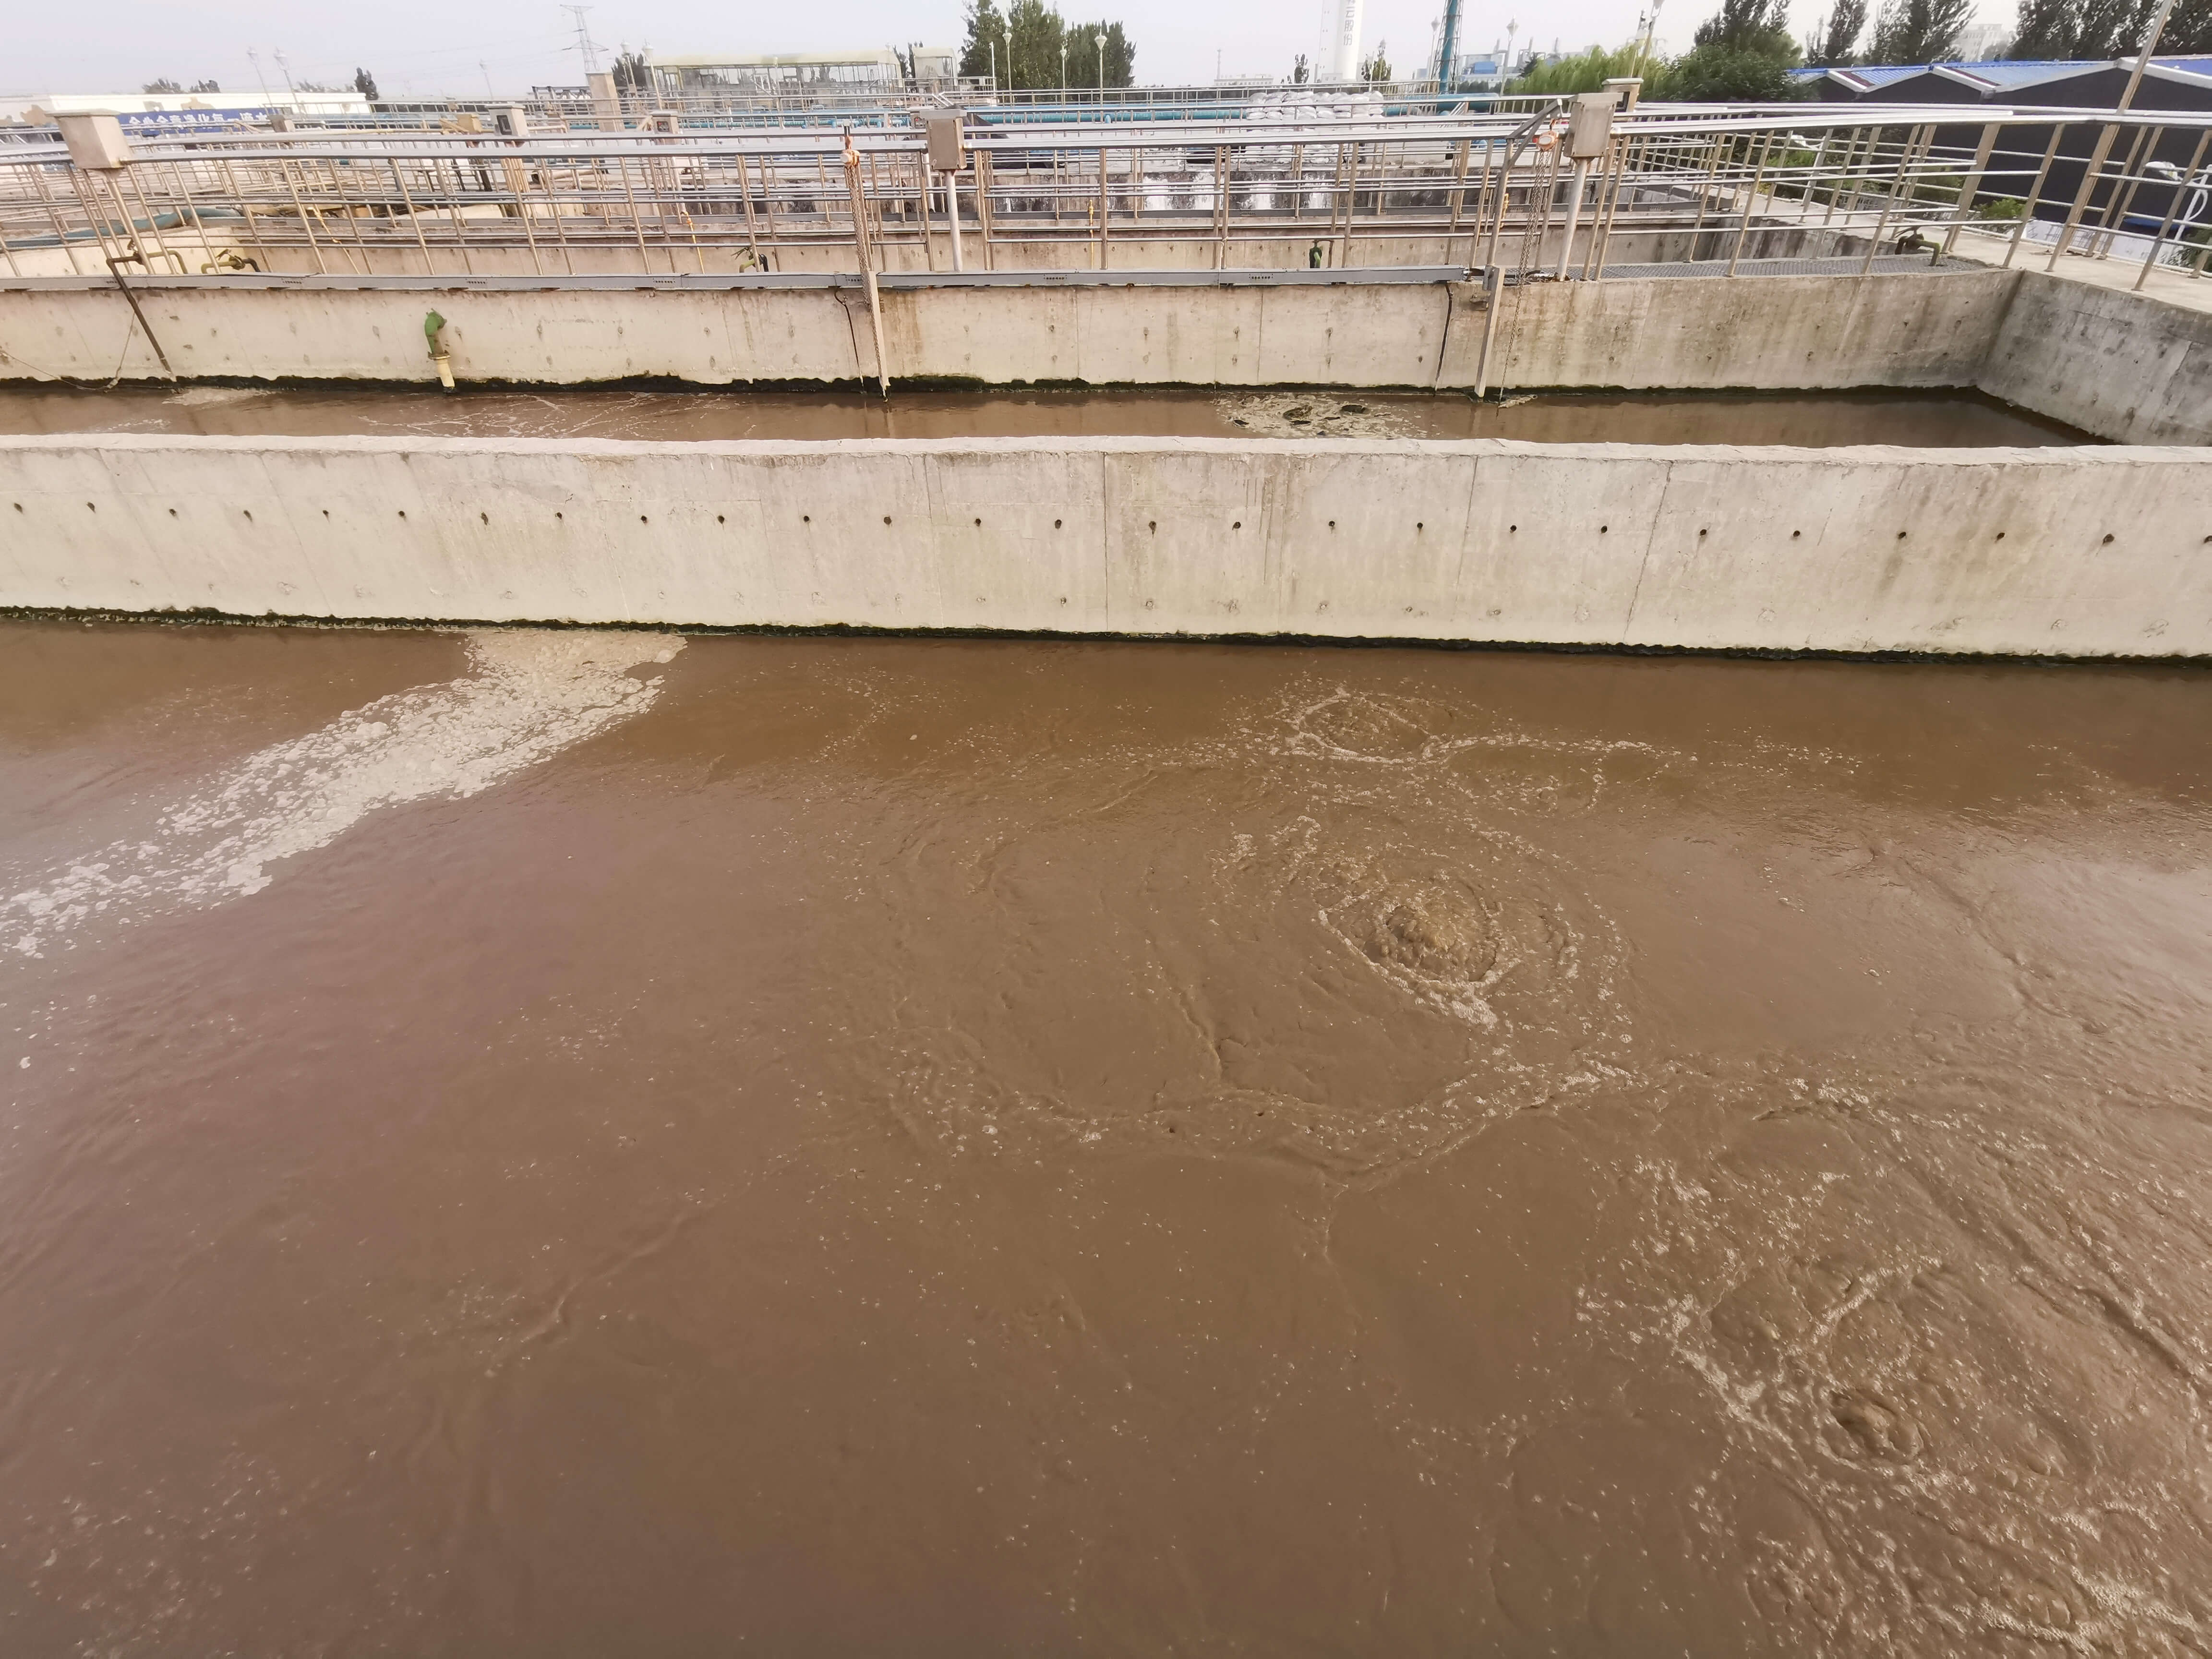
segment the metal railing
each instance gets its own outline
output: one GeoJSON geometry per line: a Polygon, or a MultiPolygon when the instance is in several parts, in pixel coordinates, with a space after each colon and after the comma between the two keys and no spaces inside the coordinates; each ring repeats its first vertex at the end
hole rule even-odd
{"type": "Polygon", "coordinates": [[[1596,278],[1621,265],[1745,264],[1773,258],[1874,260],[1902,248],[1939,260],[1971,231],[1978,258],[2011,264],[2030,249],[2055,264],[2063,252],[2203,270],[2212,172],[2212,115],[1975,109],[1969,118],[1925,106],[1796,105],[1765,109],[1647,105],[1618,118],[1596,155],[1571,156],[1560,100],[1456,98],[1447,111],[1339,99],[1324,90],[1219,114],[1188,106],[1146,121],[1080,119],[1058,106],[1004,106],[970,123],[968,169],[951,180],[928,171],[922,130],[910,115],[848,130],[859,161],[856,192],[843,168],[848,132],[827,127],[704,128],[611,117],[592,132],[331,129],[142,139],[125,167],[82,170],[55,140],[0,147],[0,274],[20,276],[140,270],[191,275],[249,270],[334,275],[684,275],[750,270],[998,270],[1419,264],[1499,267],[1510,279],[1596,278]]]}

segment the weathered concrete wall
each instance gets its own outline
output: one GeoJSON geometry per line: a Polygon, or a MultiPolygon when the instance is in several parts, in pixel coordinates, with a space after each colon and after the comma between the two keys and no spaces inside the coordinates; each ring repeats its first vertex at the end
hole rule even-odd
{"type": "Polygon", "coordinates": [[[1953,451],[1675,448],[1475,442],[1082,440],[652,445],[581,441],[205,439],[138,435],[0,439],[0,605],[355,617],[999,629],[1150,634],[1268,634],[1705,647],[2155,655],[2212,653],[2212,460],[2180,448],[1953,451]]]}
{"type": "MultiPolygon", "coordinates": [[[[1873,386],[1972,386],[1995,338],[2009,289],[2006,272],[1978,271],[1936,274],[1642,279],[1545,284],[1508,289],[1500,313],[1488,379],[1490,386],[1544,386],[1828,388],[1873,386]]],[[[1442,383],[1472,386],[1481,342],[1481,316],[1473,291],[1461,293],[1442,383]]]]}
{"type": "MultiPolygon", "coordinates": [[[[456,374],[465,380],[579,383],[657,375],[706,384],[851,380],[874,374],[874,349],[861,289],[811,278],[629,279],[615,286],[513,281],[386,283],[248,279],[143,284],[141,303],[179,375],[427,381],[434,378],[421,327],[428,309],[444,315],[456,374]]],[[[1308,281],[1297,273],[1264,282],[1143,283],[1066,276],[984,284],[896,279],[884,289],[886,349],[892,376],[1109,383],[1473,386],[1487,304],[1478,287],[1431,281],[1308,281]]],[[[2005,272],[1933,275],[1634,280],[1533,285],[1507,293],[1490,385],[1774,388],[1972,384],[1994,338],[2013,277],[2005,272]]],[[[121,296],[104,283],[61,281],[0,285],[0,378],[153,376],[160,368],[121,296]]]]}
{"type": "Polygon", "coordinates": [[[1978,381],[1995,395],[2107,438],[2130,444],[2212,443],[2212,313],[2184,308],[2148,295],[2117,291],[2035,271],[2024,271],[1978,381]]]}
{"type": "MultiPolygon", "coordinates": [[[[153,329],[179,375],[434,381],[422,324],[433,307],[448,320],[444,337],[460,379],[568,384],[657,375],[713,385],[757,381],[850,381],[875,374],[873,343],[862,289],[803,279],[632,280],[617,284],[269,282],[250,278],[233,282],[142,284],[139,297],[153,329]]],[[[1063,286],[1042,277],[1018,286],[946,284],[883,289],[888,351],[893,376],[1216,384],[1333,381],[1355,385],[1432,385],[1448,307],[1443,283],[1318,282],[1063,286]]],[[[0,287],[0,374],[12,378],[73,377],[157,377],[160,367],[123,298],[108,285],[56,281],[0,287]]]]}
{"type": "MultiPolygon", "coordinates": [[[[541,228],[538,249],[474,243],[464,253],[447,241],[452,222],[441,214],[431,219],[429,254],[414,240],[405,219],[347,222],[364,235],[326,238],[319,247],[265,245],[236,221],[209,220],[205,234],[174,226],[160,232],[156,270],[168,269],[161,253],[174,253],[186,272],[223,271],[226,260],[250,259],[257,270],[295,276],[327,274],[398,277],[462,272],[477,276],[732,276],[758,268],[744,242],[654,242],[644,252],[623,240],[562,243],[541,228]]],[[[1471,200],[1461,231],[1413,235],[1331,234],[1325,212],[1307,225],[1217,241],[1208,221],[1118,230],[1109,240],[1104,268],[1123,270],[1305,270],[1317,246],[1325,268],[1352,270],[1480,263],[1488,241],[1474,230],[1471,200]]],[[[963,229],[967,268],[1008,272],[1086,271],[1101,269],[1097,239],[1072,222],[1060,229],[1009,234],[1002,220],[987,258],[972,222],[963,229]]],[[[1739,234],[1731,221],[1711,217],[1700,227],[1686,207],[1678,226],[1618,228],[1607,242],[1607,260],[1614,264],[1729,257],[1739,234]]],[[[63,246],[9,245],[0,276],[106,276],[99,244],[89,238],[63,246]]],[[[1762,222],[1744,239],[1744,258],[1817,257],[1863,241],[1822,227],[1762,222]]],[[[951,273],[951,250],[939,218],[926,243],[913,227],[894,226],[894,238],[876,244],[879,270],[896,273],[951,273]]],[[[787,242],[764,250],[769,270],[787,275],[859,271],[852,245],[827,240],[818,243],[787,242]]],[[[1564,250],[1563,228],[1553,228],[1530,261],[1540,268],[1553,267],[1564,250]]],[[[1523,234],[1501,238],[1499,255],[1510,264],[1523,257],[1523,234]]],[[[1585,222],[1575,246],[1587,255],[1590,235],[1585,222]]],[[[486,231],[500,222],[478,220],[486,231]]]]}
{"type": "MultiPolygon", "coordinates": [[[[1613,279],[1512,288],[1503,299],[1486,382],[1493,387],[1793,388],[1973,386],[2100,436],[2131,444],[2212,442],[2212,316],[2150,298],[2027,272],[1984,269],[1932,274],[1613,279]]],[[[572,384],[655,376],[708,385],[866,380],[877,368],[865,297],[855,279],[790,276],[708,278],[246,278],[142,283],[142,302],[179,375],[431,382],[422,319],[436,307],[463,381],[572,384]]],[[[988,277],[889,276],[883,289],[887,356],[892,378],[1143,384],[1472,387],[1478,377],[1487,301],[1480,289],[1436,268],[1346,273],[1042,274],[988,277]]],[[[108,283],[89,278],[0,282],[0,380],[155,378],[160,368],[123,299],[108,283]]]]}

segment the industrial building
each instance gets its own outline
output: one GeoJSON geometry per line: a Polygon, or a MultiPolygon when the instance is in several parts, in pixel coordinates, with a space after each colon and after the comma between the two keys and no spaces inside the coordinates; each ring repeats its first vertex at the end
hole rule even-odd
{"type": "Polygon", "coordinates": [[[909,63],[890,47],[823,50],[766,54],[706,53],[653,57],[648,64],[656,95],[667,100],[712,99],[723,95],[757,96],[782,93],[870,94],[903,88],[949,86],[957,82],[958,49],[951,46],[920,46],[911,50],[909,63]]]}

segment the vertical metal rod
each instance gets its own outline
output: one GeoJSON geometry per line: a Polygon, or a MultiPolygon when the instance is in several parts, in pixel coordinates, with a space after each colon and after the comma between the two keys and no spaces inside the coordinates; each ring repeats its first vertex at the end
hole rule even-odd
{"type": "Polygon", "coordinates": [[[850,127],[846,128],[843,164],[851,205],[855,249],[869,308],[880,395],[888,398],[887,361],[876,275],[868,245],[868,222],[860,173],[860,156],[853,143],[850,127]]]}
{"type": "Polygon", "coordinates": [[[1498,198],[1492,222],[1485,261],[1486,266],[1496,267],[1504,223],[1510,203],[1512,170],[1516,160],[1516,151],[1509,139],[1500,166],[1498,198]]]}
{"type": "Polygon", "coordinates": [[[1099,179],[1098,210],[1097,268],[1102,270],[1107,270],[1109,264],[1110,199],[1109,180],[1109,160],[1107,149],[1102,145],[1097,152],[1099,179]]]}
{"type": "Polygon", "coordinates": [[[2115,220],[2124,228],[2126,216],[2140,184],[2136,164],[2147,150],[2153,155],[2165,129],[2161,126],[2138,131],[2122,167],[2120,179],[2116,181],[2113,193],[2102,220],[2094,257],[2100,259],[2108,257],[2112,244],[2115,220]],[[2124,195],[2119,186],[2124,180],[2127,185],[2124,195]]]}
{"type": "Polygon", "coordinates": [[[39,163],[33,166],[33,177],[47,207],[58,240],[70,262],[72,275],[85,274],[79,270],[76,254],[76,239],[72,236],[58,201],[53,193],[46,163],[39,163]]]}
{"type": "Polygon", "coordinates": [[[1970,215],[1993,152],[2002,123],[1990,123],[1985,126],[1969,171],[1962,181],[1959,193],[1954,204],[1954,220],[1942,248],[1943,257],[1948,258],[1960,232],[1965,217],[1970,215]]]}
{"type": "Polygon", "coordinates": [[[1772,143],[1772,135],[1762,135],[1757,163],[1749,188],[1743,199],[1737,236],[1734,245],[1725,274],[1731,278],[1736,275],[1739,263],[1747,239],[1751,221],[1772,143]]]}
{"type": "Polygon", "coordinates": [[[2016,222],[2002,268],[2010,268],[2021,244],[2027,226],[2034,218],[2034,210],[2060,144],[2064,130],[2064,124],[2054,122],[2051,138],[2029,190],[2023,213],[2016,222]]]}
{"type": "Polygon", "coordinates": [[[1686,259],[1693,263],[1698,259],[1712,186],[1717,177],[1717,155],[1721,141],[1717,137],[1708,148],[1700,171],[1697,174],[1698,210],[1685,255],[1686,259]]]}
{"type": "Polygon", "coordinates": [[[1471,266],[1474,264],[1477,248],[1481,237],[1485,216],[1491,209],[1491,193],[1493,145],[1492,140],[1486,137],[1483,141],[1481,183],[1479,187],[1474,229],[1470,235],[1467,263],[1471,266]]]}
{"type": "Polygon", "coordinates": [[[2141,291],[2150,270],[2159,259],[2166,236],[2179,212],[2185,195],[2191,188],[2209,143],[2212,143],[2212,128],[2208,128],[2200,137],[2188,163],[2176,179],[2167,210],[2132,288],[2136,291],[2141,291]]]}
{"type": "MultiPolygon", "coordinates": [[[[453,227],[455,245],[460,258],[465,274],[474,275],[473,265],[469,254],[465,227],[462,209],[462,198],[465,190],[465,185],[458,162],[447,159],[453,173],[453,190],[448,199],[448,214],[453,227]]],[[[433,178],[438,177],[434,160],[433,178]]]]}
{"type": "Polygon", "coordinates": [[[534,234],[534,228],[527,195],[529,173],[526,163],[513,158],[506,158],[505,175],[515,200],[517,217],[520,220],[532,260],[534,274],[544,275],[544,269],[534,234]]]}
{"type": "Polygon", "coordinates": [[[631,184],[627,156],[616,156],[616,161],[641,260],[641,274],[652,274],[650,257],[642,228],[641,217],[631,184]]]}
{"type": "Polygon", "coordinates": [[[1808,166],[1803,186],[1801,191],[1798,222],[1801,226],[1808,219],[1819,179],[1824,172],[1827,151],[1833,137],[1832,130],[1824,130],[1812,161],[1808,166]]]}
{"type": "Polygon", "coordinates": [[[556,239],[562,253],[565,273],[570,276],[576,275],[572,244],[567,234],[565,219],[559,200],[555,193],[555,177],[550,164],[541,164],[538,171],[539,183],[545,194],[556,239]]]}
{"type": "Polygon", "coordinates": [[[396,158],[387,158],[387,161],[404,204],[423,259],[426,275],[435,275],[434,266],[422,228],[421,217],[396,158]]]}
{"type": "Polygon", "coordinates": [[[1478,401],[1485,397],[1487,388],[1488,367],[1504,291],[1503,269],[1492,264],[1485,269],[1484,281],[1489,295],[1482,343],[1480,353],[1473,396],[1478,401]]]}
{"type": "Polygon", "coordinates": [[[243,215],[248,239],[253,243],[260,268],[264,273],[272,270],[274,266],[268,247],[261,237],[252,204],[240,191],[230,161],[226,158],[220,162],[220,169],[231,198],[237,201],[243,215]]]}
{"type": "Polygon", "coordinates": [[[2081,183],[2046,264],[2046,271],[2055,271],[2060,257],[2068,248],[2104,167],[2118,131],[2117,125],[2106,124],[2086,165],[2081,183]]]}
{"type": "Polygon", "coordinates": [[[1917,147],[1921,129],[1911,129],[1901,148],[1897,174],[1890,189],[1885,192],[1882,208],[1869,240],[1868,250],[1859,274],[1862,278],[1869,276],[1899,190],[1905,187],[1912,155],[1917,147]]]}
{"type": "Polygon", "coordinates": [[[1881,127],[1876,126],[1864,130],[1867,135],[1863,155],[1854,157],[1850,193],[1843,204],[1842,216],[1846,229],[1851,216],[1858,210],[1859,202],[1871,177],[1880,147],[1881,127]]]}
{"type": "Polygon", "coordinates": [[[301,220],[304,234],[315,258],[318,272],[327,275],[327,266],[307,210],[301,197],[293,175],[291,160],[283,157],[278,164],[301,220]]]}
{"type": "Polygon", "coordinates": [[[1565,281],[1569,276],[1573,249],[1586,182],[1588,162],[1585,158],[1575,158],[1573,165],[1573,174],[1566,210],[1563,243],[1556,274],[1558,280],[1565,281]]]}
{"type": "Polygon", "coordinates": [[[1613,184],[1606,205],[1602,226],[1592,248],[1591,263],[1584,274],[1592,279],[1601,281],[1619,205],[1637,156],[1640,154],[1640,141],[1632,137],[1616,141],[1613,184]]]}
{"type": "Polygon", "coordinates": [[[155,252],[161,257],[181,263],[181,255],[173,255],[160,234],[159,216],[146,198],[138,177],[138,167],[134,166],[119,170],[119,177],[111,174],[110,189],[118,193],[119,204],[119,183],[125,179],[130,183],[148,222],[147,236],[152,239],[155,252]]]}
{"type": "Polygon", "coordinates": [[[994,179],[990,152],[986,149],[975,152],[975,188],[978,214],[978,229],[985,270],[995,270],[994,196],[994,179]]]}
{"type": "MultiPolygon", "coordinates": [[[[752,257],[754,268],[758,269],[761,264],[757,220],[753,197],[750,165],[744,153],[740,151],[738,156],[741,200],[744,216],[748,248],[752,257]]],[[[763,159],[763,188],[765,192],[765,162],[763,159]]],[[[925,210],[925,235],[927,239],[927,217],[925,210]]]]}
{"type": "Polygon", "coordinates": [[[352,233],[352,244],[349,257],[356,259],[363,274],[374,274],[374,264],[360,217],[356,215],[345,183],[345,175],[341,173],[334,162],[329,165],[332,192],[339,202],[346,226],[352,233]]]}
{"type": "Polygon", "coordinates": [[[1227,145],[1217,144],[1214,148],[1214,265],[1217,270],[1225,269],[1228,232],[1228,172],[1227,145]]]}
{"type": "Polygon", "coordinates": [[[1850,176],[1856,157],[1859,135],[1854,131],[1846,137],[1843,157],[1835,177],[1829,184],[1826,193],[1826,200],[1821,223],[1824,228],[1832,226],[1842,191],[1842,179],[1850,176]]]}

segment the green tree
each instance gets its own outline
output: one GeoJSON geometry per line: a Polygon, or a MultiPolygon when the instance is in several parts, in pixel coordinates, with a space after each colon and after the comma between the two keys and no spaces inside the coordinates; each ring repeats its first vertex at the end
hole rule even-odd
{"type": "Polygon", "coordinates": [[[994,0],[972,0],[966,11],[967,29],[957,71],[963,77],[984,77],[996,72],[1005,85],[1008,67],[1008,44],[1006,22],[994,0]]]}
{"type": "Polygon", "coordinates": [[[1973,0],[1887,0],[1876,19],[1870,60],[1883,64],[1921,64],[1938,63],[1955,57],[1958,38],[1971,18],[1973,0]]]}
{"type": "Polygon", "coordinates": [[[1392,70],[1387,57],[1387,42],[1378,40],[1375,52],[1371,57],[1359,65],[1358,78],[1371,84],[1389,82],[1392,79],[1392,70]]]}
{"type": "Polygon", "coordinates": [[[1058,86],[1061,73],[1060,48],[1066,33],[1061,18],[1041,0],[1012,0],[1008,9],[1005,83],[1014,88],[1042,88],[1058,86]]]}
{"type": "Polygon", "coordinates": [[[1787,28],[1788,0],[1722,0],[1721,10],[1697,28],[1692,51],[1665,66],[1651,79],[1653,97],[1692,102],[1779,102],[1809,95],[1811,89],[1791,80],[1789,71],[1800,63],[1800,51],[1787,28]]]}
{"type": "MultiPolygon", "coordinates": [[[[2107,59],[2134,54],[2141,46],[2157,0],[2020,0],[2015,33],[2005,56],[2014,60],[2107,59]]],[[[2182,54],[2212,51],[2212,0],[2179,0],[2160,39],[2159,52],[2182,54]]]]}
{"type": "Polygon", "coordinates": [[[1077,88],[1121,88],[1133,85],[1133,50],[1121,23],[1101,21],[1067,25],[1067,76],[1070,86],[1077,88]],[[1103,35],[1104,42],[1102,82],[1101,52],[1097,42],[1103,35]]]}
{"type": "Polygon", "coordinates": [[[1856,49],[1868,18],[1868,0],[1837,0],[1808,46],[1808,62],[1823,67],[1848,66],[1856,61],[1856,49]]]}
{"type": "Polygon", "coordinates": [[[366,69],[358,67],[353,82],[354,89],[371,102],[380,101],[380,94],[375,79],[366,69]]]}
{"type": "Polygon", "coordinates": [[[644,53],[631,52],[625,46],[618,54],[614,62],[613,75],[617,88],[623,91],[641,94],[651,91],[652,77],[644,53]]]}
{"type": "Polygon", "coordinates": [[[2079,0],[2020,0],[2015,33],[2005,55],[2013,60],[2039,61],[2070,58],[2080,32],[2079,0]]]}
{"type": "Polygon", "coordinates": [[[174,94],[182,90],[179,82],[171,78],[162,77],[143,84],[143,92],[153,94],[174,94]]]}
{"type": "MultiPolygon", "coordinates": [[[[2078,11],[2080,27],[2075,47],[2079,56],[2092,58],[2110,58],[2123,55],[2131,56],[2140,49],[2157,0],[2081,0],[2078,11]]],[[[2160,46],[2166,49],[2168,36],[2162,34],[2160,46]]]]}
{"type": "Polygon", "coordinates": [[[1758,52],[1796,62],[1798,49],[1788,32],[1788,0],[1722,0],[1721,10],[1699,25],[1693,36],[1693,50],[1716,46],[1734,51],[1758,52]]]}
{"type": "Polygon", "coordinates": [[[2159,49],[2160,54],[2200,54],[2212,52],[2212,0],[2179,0],[2161,36],[2159,49]]]}
{"type": "Polygon", "coordinates": [[[1565,95],[1601,89],[1607,80],[1642,74],[1643,51],[1639,41],[1610,50],[1594,45],[1583,52],[1551,61],[1536,63],[1506,88],[1510,94],[1565,95]]]}
{"type": "Polygon", "coordinates": [[[1298,53],[1295,59],[1291,81],[1294,85],[1305,85],[1308,82],[1310,75],[1308,56],[1304,53],[1298,53]]]}

